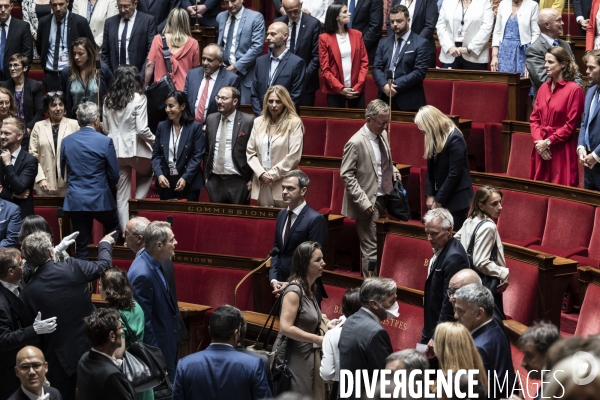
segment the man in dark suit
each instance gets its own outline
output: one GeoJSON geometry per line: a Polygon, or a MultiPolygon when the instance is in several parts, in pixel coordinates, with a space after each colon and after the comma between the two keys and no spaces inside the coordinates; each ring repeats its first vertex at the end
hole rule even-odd
{"type": "MultiPolygon", "coordinates": [[[[157,27],[165,22],[171,10],[175,8],[179,8],[181,4],[181,0],[139,0],[139,11],[149,15],[154,16],[157,27]]],[[[162,31],[162,28],[157,30],[162,31]]]]}
{"type": "Polygon", "coordinates": [[[22,221],[20,214],[21,214],[20,208],[16,205],[10,202],[8,202],[0,198],[0,248],[13,247],[18,247],[18,237],[20,232],[22,221]]]}
{"type": "Polygon", "coordinates": [[[29,400],[33,398],[38,398],[48,400],[62,400],[62,396],[58,390],[52,387],[44,386],[45,379],[48,369],[48,365],[41,350],[33,346],[26,346],[17,353],[16,358],[16,365],[13,371],[17,375],[21,385],[7,400],[29,400]]]}
{"type": "MultiPolygon", "coordinates": [[[[429,68],[435,68],[436,64],[436,50],[435,41],[433,36],[439,15],[439,12],[437,4],[435,0],[414,0],[410,2],[406,0],[392,0],[391,8],[400,4],[410,8],[409,4],[414,4],[414,8],[409,10],[411,19],[410,24],[410,30],[425,39],[429,41],[430,45],[429,50],[429,68]]],[[[391,35],[391,29],[390,22],[388,19],[387,24],[388,37],[391,35]]]]}
{"type": "MultiPolygon", "coordinates": [[[[340,370],[349,370],[354,376],[355,370],[366,370],[371,377],[373,371],[385,369],[386,359],[393,351],[389,335],[381,324],[385,319],[399,317],[397,298],[396,297],[397,286],[393,279],[378,277],[364,279],[360,289],[360,295],[361,309],[346,319],[340,337],[338,346],[340,355],[340,370]]],[[[340,387],[340,391],[350,392],[350,398],[356,398],[356,388],[344,388],[340,387]]],[[[363,380],[361,382],[361,393],[365,393],[363,380]]]]}
{"type": "Polygon", "coordinates": [[[489,289],[480,284],[469,284],[459,289],[454,293],[455,303],[455,312],[454,316],[459,323],[463,325],[470,331],[478,351],[481,356],[485,369],[488,373],[488,378],[492,383],[489,393],[489,399],[510,398],[515,380],[514,366],[512,360],[510,343],[504,332],[504,326],[493,319],[493,313],[495,301],[489,289]],[[508,383],[502,390],[495,382],[504,382],[508,377],[508,383]]]}
{"type": "Polygon", "coordinates": [[[78,364],[78,382],[79,398],[89,400],[119,399],[126,400],[134,400],[138,398],[136,392],[127,379],[113,355],[114,351],[121,347],[123,330],[120,320],[120,314],[116,309],[101,308],[85,318],[85,333],[92,347],[90,351],[83,355],[78,364]]]}
{"type": "Polygon", "coordinates": [[[202,399],[207,400],[233,399],[238,400],[255,400],[271,398],[272,394],[267,381],[266,370],[262,362],[259,358],[235,350],[240,336],[240,329],[243,319],[242,313],[235,307],[226,305],[217,308],[211,315],[209,323],[209,330],[212,342],[207,349],[190,355],[180,360],[178,364],[173,387],[173,399],[184,400],[202,399]]]}
{"type": "Polygon", "coordinates": [[[4,51],[0,55],[0,81],[4,81],[10,78],[9,64],[9,60],[12,55],[19,53],[23,54],[29,58],[29,60],[33,60],[33,43],[29,24],[21,20],[11,17],[12,4],[12,0],[0,0],[0,49],[4,51]]]}
{"type": "Polygon", "coordinates": [[[196,24],[196,17],[200,26],[208,26],[218,28],[218,24],[215,17],[221,12],[221,2],[218,0],[199,0],[196,7],[196,0],[181,0],[181,7],[186,9],[188,11],[190,18],[190,24],[196,24]]]}
{"type": "Polygon", "coordinates": [[[8,118],[4,120],[0,129],[0,143],[2,146],[0,169],[0,184],[1,188],[0,197],[19,206],[21,211],[21,219],[34,214],[33,197],[33,187],[38,170],[38,160],[21,147],[21,143],[27,129],[23,121],[17,118],[8,118]]]}
{"type": "Polygon", "coordinates": [[[377,47],[382,35],[383,15],[383,2],[380,0],[343,0],[343,4],[347,6],[351,16],[351,21],[348,25],[348,28],[352,28],[361,31],[363,39],[368,55],[370,66],[374,61],[377,47]]]}
{"type": "Polygon", "coordinates": [[[269,26],[267,33],[266,40],[271,53],[261,56],[256,60],[255,77],[252,83],[251,97],[253,110],[256,116],[260,116],[262,112],[263,98],[269,87],[276,85],[281,85],[285,87],[289,93],[297,111],[304,88],[306,66],[304,60],[292,53],[286,48],[286,44],[289,33],[288,26],[282,22],[275,22],[269,26]]]}
{"type": "MultiPolygon", "coordinates": [[[[279,294],[287,285],[287,281],[290,275],[293,255],[298,245],[307,241],[314,241],[320,244],[323,252],[325,252],[328,240],[328,227],[327,222],[321,214],[310,207],[306,202],[305,198],[310,181],[307,175],[300,170],[292,170],[285,174],[282,181],[282,198],[287,207],[278,213],[276,225],[274,243],[273,247],[279,249],[279,254],[272,258],[269,273],[270,284],[274,290],[273,294],[279,294]]],[[[327,297],[320,278],[316,281],[319,288],[317,292],[318,302],[323,297],[327,297]]]]}
{"type": "Polygon", "coordinates": [[[145,319],[144,343],[160,348],[164,357],[170,379],[175,376],[178,326],[176,316],[177,302],[170,294],[168,285],[161,265],[165,260],[174,256],[174,250],[177,242],[168,222],[154,221],[149,224],[144,233],[144,250],[133,262],[128,272],[128,277],[132,287],[134,298],[143,310],[145,319]]]}
{"type": "Polygon", "coordinates": [[[69,49],[73,41],[81,37],[87,37],[91,42],[95,44],[94,37],[86,18],[75,14],[68,11],[69,0],[50,0],[50,5],[53,13],[39,19],[38,30],[38,39],[36,42],[36,46],[44,73],[44,83],[46,92],[61,90],[60,73],[64,68],[69,66],[69,49]]]}
{"type": "Polygon", "coordinates": [[[220,89],[216,97],[218,113],[209,114],[206,124],[206,148],[204,164],[204,177],[206,181],[206,186],[211,202],[234,204],[248,204],[252,181],[253,171],[248,164],[246,154],[246,148],[253,126],[254,118],[250,115],[236,110],[240,100],[241,94],[237,88],[227,86],[220,89]]]}
{"type": "Polygon", "coordinates": [[[580,35],[585,37],[589,21],[591,12],[592,0],[573,0],[572,3],[577,23],[579,26],[580,35]]]}
{"type": "Polygon", "coordinates": [[[157,32],[154,17],[137,10],[138,3],[137,0],[118,0],[118,6],[119,14],[111,17],[105,20],[101,56],[103,60],[109,67],[114,75],[119,65],[127,64],[136,66],[140,72],[145,62],[151,46],[152,41],[157,32]],[[123,46],[120,41],[125,34],[125,45],[123,46]]]}
{"type": "Polygon", "coordinates": [[[88,287],[88,283],[97,280],[103,271],[112,266],[112,247],[114,240],[111,235],[104,236],[98,245],[98,261],[92,262],[71,258],[64,262],[55,263],[53,246],[49,234],[44,232],[36,232],[26,237],[22,245],[21,251],[27,262],[35,271],[30,281],[21,292],[20,298],[26,306],[31,316],[36,312],[46,316],[56,316],[58,325],[55,332],[44,337],[41,347],[51,367],[48,374],[48,379],[57,390],[58,388],[64,400],[74,400],[77,381],[77,364],[82,355],[91,348],[84,336],[83,318],[89,315],[95,310],[88,287]]]}
{"type": "Polygon", "coordinates": [[[314,106],[315,102],[315,93],[320,88],[318,71],[320,67],[318,49],[318,37],[322,33],[321,24],[319,20],[302,11],[302,4],[300,0],[283,0],[283,7],[287,15],[275,19],[274,22],[282,22],[288,26],[289,32],[287,43],[286,45],[289,51],[304,60],[306,66],[305,81],[305,88],[301,96],[299,104],[302,106],[314,106]]]}
{"type": "Polygon", "coordinates": [[[577,152],[580,161],[586,168],[584,170],[584,185],[585,189],[594,190],[600,190],[600,164],[597,163],[600,161],[600,118],[598,114],[600,102],[598,88],[600,84],[600,50],[592,50],[583,57],[587,67],[586,75],[593,86],[589,87],[586,94],[584,112],[579,134],[577,152]]]}
{"type": "Polygon", "coordinates": [[[390,11],[391,28],[394,34],[380,40],[377,51],[372,71],[372,75],[379,90],[379,98],[389,104],[389,97],[393,97],[392,110],[401,111],[418,111],[420,107],[426,105],[426,101],[423,83],[427,72],[429,60],[429,42],[410,30],[411,19],[407,8],[402,5],[396,5],[390,11]],[[392,84],[390,89],[387,74],[391,69],[392,73],[392,84]]]}
{"type": "Polygon", "coordinates": [[[424,291],[424,324],[421,343],[428,345],[428,351],[431,355],[433,347],[433,337],[436,326],[440,323],[453,320],[454,310],[447,293],[450,279],[459,271],[470,267],[469,261],[465,250],[461,243],[453,237],[453,218],[449,211],[443,208],[436,208],[428,211],[424,218],[426,236],[432,247],[434,254],[429,262],[427,278],[424,291]]]}
{"type": "Polygon", "coordinates": [[[31,319],[26,309],[18,299],[19,292],[24,287],[22,280],[24,274],[21,255],[19,250],[12,248],[0,248],[0,350],[0,382],[0,398],[5,399],[11,395],[19,386],[19,380],[15,374],[14,361],[20,348],[28,344],[38,342],[38,335],[54,332],[56,328],[56,316],[42,321],[41,319],[32,325],[26,325],[26,321],[31,319]]]}
{"type": "Polygon", "coordinates": [[[263,354],[253,351],[247,349],[244,345],[246,337],[247,327],[247,323],[242,313],[242,322],[240,328],[240,334],[238,342],[235,348],[238,351],[252,356],[257,357],[261,360],[265,368],[266,373],[267,377],[268,385],[271,391],[273,391],[273,382],[271,368],[270,364],[269,359],[267,355],[263,354]]]}
{"type": "Polygon", "coordinates": [[[91,102],[85,102],[77,107],[77,119],[82,129],[62,139],[60,167],[63,178],[68,177],[68,184],[63,208],[70,213],[74,231],[80,232],[76,239],[76,258],[87,259],[88,254],[87,247],[91,239],[94,218],[104,225],[104,233],[118,230],[119,222],[115,198],[113,191],[119,178],[119,172],[114,145],[112,139],[100,134],[100,117],[97,105],[91,102]]]}
{"type": "Polygon", "coordinates": [[[207,116],[217,112],[217,101],[214,99],[222,87],[231,86],[239,89],[241,80],[237,75],[229,71],[221,65],[223,61],[223,49],[219,46],[215,44],[210,44],[203,49],[201,61],[202,66],[189,71],[185,81],[184,92],[187,95],[190,107],[193,107],[196,121],[202,124],[206,121],[207,116]]]}
{"type": "MultiPolygon", "coordinates": [[[[146,217],[134,217],[127,222],[123,236],[126,246],[136,254],[135,258],[138,258],[144,250],[144,234],[146,229],[150,222],[146,217]]],[[[170,294],[175,302],[177,302],[177,292],[174,266],[170,258],[166,258],[161,264],[164,275],[169,287],[170,294]]],[[[177,337],[178,341],[188,337],[187,329],[181,315],[178,307],[177,306],[176,314],[177,324],[178,322],[177,337]]]]}

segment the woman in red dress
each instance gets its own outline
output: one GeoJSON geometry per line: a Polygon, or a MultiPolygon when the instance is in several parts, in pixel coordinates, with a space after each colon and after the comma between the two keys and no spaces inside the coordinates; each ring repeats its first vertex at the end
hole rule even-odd
{"type": "Polygon", "coordinates": [[[532,152],[529,177],[531,179],[571,186],[578,186],[578,160],[576,152],[577,142],[577,136],[575,132],[580,123],[584,105],[584,90],[574,80],[578,72],[578,68],[569,53],[561,47],[550,47],[545,56],[545,68],[549,79],[540,88],[537,95],[535,106],[530,118],[530,127],[535,146],[532,152]]]}

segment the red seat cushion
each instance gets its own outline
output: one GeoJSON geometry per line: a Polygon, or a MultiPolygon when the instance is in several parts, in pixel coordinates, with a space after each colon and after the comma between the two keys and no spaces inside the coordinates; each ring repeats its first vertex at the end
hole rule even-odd
{"type": "Polygon", "coordinates": [[[529,179],[529,169],[531,156],[534,145],[532,137],[530,134],[512,133],[510,151],[507,170],[507,175],[519,178],[529,179]]]}
{"type": "Polygon", "coordinates": [[[61,240],[60,237],[60,229],[58,219],[58,208],[54,207],[37,207],[34,209],[34,213],[42,217],[47,221],[50,226],[52,233],[54,246],[55,245],[59,244],[61,240]]]}
{"type": "Polygon", "coordinates": [[[503,165],[502,161],[503,157],[502,147],[502,124],[498,123],[486,123],[484,126],[484,139],[485,161],[485,172],[490,173],[501,173],[503,170],[503,165]]]}
{"type": "Polygon", "coordinates": [[[322,118],[302,118],[305,129],[303,144],[303,155],[309,155],[324,156],[325,149],[326,129],[326,120],[322,118]]]}
{"type": "Polygon", "coordinates": [[[339,175],[339,170],[314,168],[301,168],[308,176],[310,180],[310,183],[306,197],[306,201],[314,210],[331,209],[331,204],[333,189],[333,180],[338,178],[334,175],[339,175]]]}
{"type": "Polygon", "coordinates": [[[173,218],[172,230],[178,243],[175,250],[184,251],[196,251],[195,249],[197,240],[198,222],[198,215],[194,214],[178,213],[170,213],[150,211],[140,211],[137,215],[148,218],[151,221],[166,221],[168,216],[172,216],[173,218]]]}
{"type": "Polygon", "coordinates": [[[584,336],[595,335],[600,333],[600,318],[598,315],[598,310],[600,306],[600,287],[593,283],[589,283],[586,293],[581,306],[579,320],[575,331],[575,335],[584,336]]]}
{"type": "Polygon", "coordinates": [[[129,272],[128,271],[130,267],[133,262],[133,260],[113,259],[112,263],[113,267],[115,267],[127,272],[129,272]]]}
{"type": "Polygon", "coordinates": [[[600,209],[598,206],[595,211],[594,226],[589,244],[589,248],[588,255],[591,258],[595,259],[600,260],[600,209]]]}
{"type": "MultiPolygon", "coordinates": [[[[327,107],[327,95],[320,89],[316,91],[315,95],[315,107],[327,107]]],[[[322,89],[325,85],[323,75],[319,75],[320,86],[322,89]]]]}
{"type": "Polygon", "coordinates": [[[335,286],[329,285],[324,285],[328,296],[328,298],[323,298],[321,305],[321,312],[326,315],[330,320],[338,318],[343,315],[342,310],[342,298],[348,289],[335,286]]]}
{"type": "Polygon", "coordinates": [[[511,318],[525,325],[531,325],[536,317],[535,310],[537,310],[537,296],[539,273],[537,266],[520,261],[506,258],[506,261],[510,274],[509,286],[503,295],[503,303],[505,314],[511,318]],[[522,306],[527,303],[527,307],[522,306]]]}
{"type": "Polygon", "coordinates": [[[452,105],[450,114],[459,116],[464,119],[471,119],[475,122],[480,123],[487,123],[491,122],[500,123],[508,117],[508,85],[500,83],[459,81],[454,81],[452,99],[452,105]]]}
{"type": "Polygon", "coordinates": [[[397,285],[418,290],[424,290],[427,276],[427,270],[432,254],[431,246],[428,241],[399,235],[387,234],[382,255],[380,271],[380,276],[387,277],[393,279],[397,285]]]}
{"type": "Polygon", "coordinates": [[[503,209],[498,221],[498,231],[503,241],[525,247],[534,244],[540,243],[544,232],[548,203],[548,197],[531,194],[504,190],[502,203],[503,209]]]}
{"type": "Polygon", "coordinates": [[[33,80],[39,81],[42,82],[44,77],[44,71],[42,70],[32,70],[31,72],[30,70],[27,76],[27,77],[33,80]]]}
{"type": "Polygon", "coordinates": [[[328,119],[327,123],[325,147],[325,156],[332,157],[343,157],[343,150],[345,145],[352,136],[365,124],[364,120],[350,120],[328,119]]]}
{"type": "Polygon", "coordinates": [[[345,189],[345,187],[341,178],[339,171],[333,176],[333,188],[331,208],[333,214],[341,215],[341,211],[345,189]]]}
{"type": "MultiPolygon", "coordinates": [[[[15,18],[16,19],[22,20],[23,19],[23,15],[21,7],[17,7],[13,6],[11,10],[11,16],[15,18]]],[[[32,61],[31,59],[30,61],[32,61]]]]}
{"type": "Polygon", "coordinates": [[[424,87],[427,104],[435,107],[445,114],[450,114],[452,102],[453,81],[448,80],[426,79],[424,81],[424,87]]]}
{"type": "Polygon", "coordinates": [[[421,342],[422,328],[424,324],[423,313],[423,308],[414,305],[403,303],[399,303],[399,309],[400,315],[398,318],[388,319],[382,322],[382,326],[387,330],[391,340],[393,352],[409,348],[415,348],[416,344],[421,342]]]}

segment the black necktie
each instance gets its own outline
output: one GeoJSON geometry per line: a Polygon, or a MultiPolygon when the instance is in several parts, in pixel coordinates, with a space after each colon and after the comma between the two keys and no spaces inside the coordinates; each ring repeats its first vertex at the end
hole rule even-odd
{"type": "Polygon", "coordinates": [[[225,50],[224,59],[227,64],[229,63],[230,54],[232,43],[234,32],[235,21],[236,19],[234,15],[232,15],[230,25],[228,30],[227,41],[225,46],[225,50]]]}
{"type": "Polygon", "coordinates": [[[295,50],[296,34],[296,29],[297,27],[296,22],[293,22],[292,25],[292,32],[290,42],[290,51],[295,54],[295,50]]]}
{"type": "Polygon", "coordinates": [[[284,235],[284,243],[283,241],[284,247],[286,243],[287,243],[291,226],[291,218],[293,214],[293,212],[292,211],[288,209],[288,214],[285,228],[284,235]]]}
{"type": "Polygon", "coordinates": [[[379,134],[378,141],[379,147],[381,155],[381,163],[382,185],[382,189],[387,196],[392,192],[393,188],[393,180],[392,173],[390,169],[390,160],[385,146],[383,140],[379,134]]]}
{"type": "Polygon", "coordinates": [[[127,64],[126,60],[126,56],[127,48],[126,44],[128,28],[128,24],[129,20],[125,18],[124,22],[125,22],[121,37],[120,46],[120,50],[119,65],[123,65],[127,64]]]}
{"type": "Polygon", "coordinates": [[[57,27],[55,41],[54,49],[53,70],[58,72],[59,68],[59,51],[61,39],[61,25],[62,21],[57,21],[57,27]]]}

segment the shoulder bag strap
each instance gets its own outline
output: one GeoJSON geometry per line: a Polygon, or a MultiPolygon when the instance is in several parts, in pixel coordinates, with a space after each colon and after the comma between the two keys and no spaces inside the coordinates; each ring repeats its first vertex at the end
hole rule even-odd
{"type": "MultiPolygon", "coordinates": [[[[471,237],[468,248],[467,249],[467,254],[472,257],[473,254],[475,241],[477,232],[482,225],[487,222],[493,222],[488,220],[482,220],[476,227],[471,237]]],[[[496,241],[494,241],[494,246],[491,253],[489,260],[493,261],[497,261],[498,246],[496,241]]]]}
{"type": "Polygon", "coordinates": [[[170,75],[172,75],[172,68],[170,60],[171,56],[171,54],[169,48],[167,44],[165,35],[161,35],[163,48],[163,56],[165,60],[167,70],[170,75]]]}

